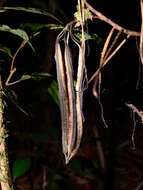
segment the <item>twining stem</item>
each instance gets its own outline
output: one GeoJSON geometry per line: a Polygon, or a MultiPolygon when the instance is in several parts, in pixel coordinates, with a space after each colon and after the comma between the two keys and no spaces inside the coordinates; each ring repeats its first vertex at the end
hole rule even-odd
{"type": "Polygon", "coordinates": [[[7,136],[7,135],[6,131],[4,127],[3,116],[3,108],[4,110],[3,99],[2,87],[1,74],[0,77],[0,178],[1,190],[9,190],[11,189],[9,183],[9,172],[8,159],[6,150],[6,146],[5,139],[7,136]]]}

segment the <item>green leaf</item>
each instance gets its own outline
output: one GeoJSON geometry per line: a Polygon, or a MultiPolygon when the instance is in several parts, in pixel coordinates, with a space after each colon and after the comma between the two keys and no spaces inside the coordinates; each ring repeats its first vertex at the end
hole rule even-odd
{"type": "Polygon", "coordinates": [[[8,32],[17,36],[18,36],[24,40],[24,46],[27,42],[28,44],[31,48],[34,53],[36,52],[34,48],[31,43],[30,43],[28,34],[23,30],[18,28],[19,29],[13,29],[7,25],[0,25],[0,31],[4,32],[8,32]]]}
{"type": "Polygon", "coordinates": [[[57,82],[53,80],[53,81],[49,87],[48,88],[48,92],[49,94],[57,105],[59,106],[60,105],[59,102],[59,97],[58,90],[58,86],[57,82]]]}
{"type": "Polygon", "coordinates": [[[44,28],[47,28],[48,26],[48,24],[44,24],[34,23],[22,23],[22,25],[21,23],[19,27],[24,30],[26,29],[30,29],[32,32],[36,32],[40,31],[44,28]]]}
{"type": "Polygon", "coordinates": [[[28,45],[31,47],[32,51],[36,54],[36,50],[35,49],[31,43],[32,42],[28,41],[28,45]]]}
{"type": "Polygon", "coordinates": [[[43,30],[41,29],[49,28],[47,29],[54,30],[61,30],[65,27],[63,25],[59,24],[46,24],[32,23],[21,23],[19,27],[24,30],[29,29],[32,31],[30,32],[37,33],[41,31],[43,30]]]}
{"type": "Polygon", "coordinates": [[[25,158],[19,159],[16,160],[13,165],[12,169],[13,179],[14,181],[18,178],[23,175],[29,170],[31,162],[30,158],[26,157],[25,158]]]}
{"type": "Polygon", "coordinates": [[[0,45],[0,51],[6,54],[10,57],[12,58],[12,56],[10,48],[3,46],[0,45]]]}
{"type": "MultiPolygon", "coordinates": [[[[94,38],[89,34],[85,32],[84,35],[85,33],[85,38],[86,42],[88,40],[90,40],[94,38]]],[[[82,38],[82,34],[79,32],[78,32],[74,34],[76,38],[80,40],[81,42],[82,38]]]]}
{"type": "Polygon", "coordinates": [[[27,43],[29,40],[29,38],[27,34],[24,30],[20,29],[13,29],[7,25],[0,25],[0,31],[7,32],[11,33],[22,38],[24,41],[24,43],[27,43]]]}
{"type": "Polygon", "coordinates": [[[95,41],[99,46],[99,44],[103,44],[104,42],[102,38],[98,35],[97,34],[93,34],[92,37],[93,41],[94,39],[95,41]]]}
{"type": "Polygon", "coordinates": [[[23,81],[23,80],[27,80],[33,78],[29,75],[23,75],[20,80],[23,81]]]}
{"type": "MultiPolygon", "coordinates": [[[[93,15],[91,11],[87,8],[85,9],[84,10],[84,17],[85,21],[89,19],[92,20],[93,19],[93,15]]],[[[80,22],[80,12],[78,4],[76,7],[77,11],[74,13],[74,17],[77,22],[80,22]]]]}
{"type": "Polygon", "coordinates": [[[44,79],[48,77],[52,77],[52,75],[48,73],[40,72],[42,73],[33,72],[35,73],[33,73],[30,75],[26,74],[22,76],[20,80],[22,81],[25,80],[31,79],[36,80],[40,80],[44,79]]]}
{"type": "Polygon", "coordinates": [[[2,13],[10,10],[11,11],[22,11],[31,13],[35,14],[39,14],[42,15],[47,16],[59,22],[59,23],[63,23],[61,21],[52,14],[46,11],[39,9],[35,8],[31,8],[19,7],[1,7],[0,9],[0,13],[2,13]]]}
{"type": "Polygon", "coordinates": [[[35,72],[31,74],[31,78],[34,80],[40,80],[44,79],[48,77],[52,77],[52,75],[48,73],[44,72],[37,73],[39,72],[35,72]]]}
{"type": "MultiPolygon", "coordinates": [[[[90,34],[86,32],[83,34],[85,34],[85,38],[86,42],[88,40],[93,40],[98,44],[99,44],[103,43],[103,39],[99,36],[96,34],[90,34]]],[[[81,41],[82,37],[81,33],[79,32],[75,32],[74,35],[77,39],[81,41]]]]}
{"type": "Polygon", "coordinates": [[[63,25],[51,24],[50,24],[47,26],[51,29],[49,30],[61,30],[65,27],[63,25]]]}

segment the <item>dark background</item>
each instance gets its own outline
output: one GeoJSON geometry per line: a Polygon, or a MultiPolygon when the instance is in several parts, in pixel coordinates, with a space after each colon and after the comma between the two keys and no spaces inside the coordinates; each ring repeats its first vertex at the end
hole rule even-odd
{"type": "MultiPolygon", "coordinates": [[[[136,129],[135,136],[136,150],[132,150],[132,143],[131,138],[134,125],[131,111],[126,107],[125,103],[133,103],[139,110],[143,110],[142,97],[143,92],[142,83],[142,67],[140,61],[138,49],[139,43],[139,39],[131,37],[111,61],[102,71],[101,102],[103,106],[105,120],[109,127],[105,128],[101,115],[101,109],[97,100],[92,94],[93,81],[84,94],[84,115],[85,119],[83,140],[78,153],[71,161],[69,165],[65,166],[61,145],[61,131],[60,110],[48,93],[48,88],[52,81],[56,79],[56,72],[54,56],[54,44],[58,31],[52,31],[45,29],[36,37],[31,40],[31,41],[36,50],[36,56],[27,45],[18,55],[15,63],[17,70],[14,80],[25,74],[29,74],[35,72],[47,72],[53,75],[52,79],[46,79],[39,81],[28,80],[8,88],[13,92],[15,98],[20,106],[29,113],[28,117],[21,112],[9,98],[4,98],[7,104],[5,114],[6,125],[9,135],[8,142],[8,149],[10,165],[12,169],[14,161],[19,158],[28,157],[32,160],[28,171],[14,182],[15,189],[23,189],[27,190],[46,189],[54,190],[67,189],[81,189],[85,190],[98,189],[131,190],[137,188],[140,184],[142,180],[142,170],[143,166],[142,161],[143,156],[142,153],[142,133],[143,131],[141,121],[136,116],[136,129]],[[102,167],[102,163],[100,159],[100,151],[103,151],[105,157],[106,169],[102,167]],[[47,184],[43,186],[44,181],[47,184]],[[94,130],[99,133],[94,133],[94,130]],[[98,150],[99,143],[101,144],[98,150]]],[[[90,0],[89,3],[99,11],[115,22],[126,28],[140,32],[140,11],[139,2],[134,0],[130,1],[121,1],[90,0]]],[[[6,0],[1,6],[19,6],[39,8],[48,11],[57,17],[65,24],[74,19],[73,15],[76,10],[77,1],[60,1],[53,0],[49,1],[43,0],[26,0],[10,1],[6,0]]],[[[21,23],[55,23],[55,21],[47,17],[18,11],[10,11],[0,15],[0,24],[6,24],[14,28],[18,28],[21,23]]],[[[89,79],[96,70],[98,66],[103,43],[99,44],[91,40],[86,43],[90,53],[86,57],[86,63],[89,79]]],[[[111,27],[100,21],[95,20],[89,23],[88,27],[90,35],[96,33],[102,38],[103,42],[107,37],[111,27]]],[[[8,34],[1,32],[0,39],[0,43],[10,47],[14,54],[19,45],[20,39],[8,34]]],[[[10,65],[10,61],[6,56],[2,54],[1,59],[6,61],[1,61],[1,67],[3,75],[3,81],[5,81],[8,75],[10,65]]],[[[121,39],[126,35],[121,35],[121,39]]],[[[73,53],[76,58],[76,52],[73,53]]]]}

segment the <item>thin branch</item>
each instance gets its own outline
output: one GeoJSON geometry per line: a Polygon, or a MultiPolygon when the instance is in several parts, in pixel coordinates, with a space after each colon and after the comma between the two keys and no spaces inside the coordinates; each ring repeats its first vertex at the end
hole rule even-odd
{"type": "Polygon", "coordinates": [[[12,58],[10,70],[10,72],[5,84],[7,85],[5,86],[11,85],[9,83],[13,75],[16,71],[16,67],[15,69],[14,66],[15,60],[17,56],[20,51],[24,46],[25,45],[25,41],[23,40],[20,45],[19,47],[16,51],[12,58]]]}
{"type": "Polygon", "coordinates": [[[133,116],[133,127],[132,134],[131,138],[133,147],[132,147],[134,151],[136,149],[135,142],[135,135],[136,127],[135,114],[137,114],[141,120],[142,124],[143,122],[143,112],[138,110],[138,108],[132,104],[127,104],[126,102],[126,106],[127,106],[132,110],[133,114],[132,118],[133,116]]]}
{"type": "MultiPolygon", "coordinates": [[[[104,44],[104,45],[101,55],[100,62],[100,66],[101,68],[104,64],[104,61],[106,56],[106,52],[107,52],[110,41],[114,31],[114,28],[112,28],[111,31],[110,31],[108,36],[104,44]]],[[[101,83],[102,77],[101,76],[101,72],[99,72],[98,79],[98,88],[99,100],[100,102],[100,97],[101,83]]],[[[95,83],[96,85],[96,82],[95,83]]]]}
{"type": "Polygon", "coordinates": [[[12,59],[10,71],[12,71],[14,68],[14,63],[17,56],[20,50],[24,47],[25,43],[25,41],[23,40],[20,45],[18,49],[16,51],[12,59]]]}
{"type": "Polygon", "coordinates": [[[132,111],[138,115],[141,120],[142,124],[143,122],[143,111],[139,111],[137,107],[132,104],[130,104],[126,103],[126,107],[127,105],[131,110],[132,108],[132,111]]]}
{"type": "Polygon", "coordinates": [[[136,36],[140,37],[140,32],[136,32],[136,31],[129,30],[121,26],[114,22],[110,19],[105,16],[90,5],[89,3],[85,2],[86,5],[91,12],[95,14],[98,18],[99,19],[105,22],[115,28],[116,30],[121,31],[126,34],[132,36],[136,36]]]}
{"type": "Polygon", "coordinates": [[[135,137],[136,125],[135,112],[132,110],[133,126],[131,138],[132,144],[132,149],[135,150],[136,148],[135,141],[135,137]]]}
{"type": "MultiPolygon", "coordinates": [[[[22,79],[17,80],[13,82],[9,82],[11,78],[14,73],[12,71],[8,78],[6,82],[6,86],[11,86],[19,83],[23,81],[22,79]]],[[[17,69],[13,70],[15,73],[16,70],[17,69]]]]}
{"type": "Polygon", "coordinates": [[[7,79],[5,84],[7,85],[5,86],[9,86],[10,85],[9,81],[10,81],[13,75],[16,71],[16,68],[12,69],[14,70],[11,70],[9,75],[7,79]]]}
{"type": "Polygon", "coordinates": [[[123,39],[123,40],[118,46],[110,55],[111,56],[107,56],[109,57],[104,61],[104,64],[99,67],[89,80],[88,83],[90,83],[99,73],[100,71],[101,73],[101,70],[111,59],[119,50],[125,43],[130,36],[128,35],[126,39],[123,39]]]}
{"type": "Polygon", "coordinates": [[[124,38],[122,41],[118,46],[112,53],[111,55],[110,53],[110,55],[105,61],[103,66],[105,66],[112,58],[119,50],[125,43],[130,36],[128,35],[125,40],[124,38]]]}
{"type": "Polygon", "coordinates": [[[105,56],[104,57],[104,62],[110,54],[113,48],[120,36],[121,32],[122,31],[118,31],[118,32],[115,38],[107,52],[105,56]]]}

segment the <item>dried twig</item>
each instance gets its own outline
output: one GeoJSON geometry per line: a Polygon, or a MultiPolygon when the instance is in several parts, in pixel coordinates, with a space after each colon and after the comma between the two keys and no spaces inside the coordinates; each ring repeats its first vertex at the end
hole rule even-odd
{"type": "Polygon", "coordinates": [[[104,63],[110,54],[114,46],[119,38],[121,34],[121,30],[120,32],[119,30],[115,38],[109,48],[105,56],[104,57],[104,63]]]}
{"type": "Polygon", "coordinates": [[[104,64],[101,65],[92,76],[89,80],[88,83],[90,83],[99,73],[99,71],[100,73],[103,68],[112,58],[119,50],[125,43],[130,36],[129,35],[124,39],[122,40],[118,46],[106,59],[105,61],[104,59],[104,64]]]}
{"type": "Polygon", "coordinates": [[[127,106],[132,110],[133,114],[133,127],[131,139],[132,141],[133,149],[134,151],[136,147],[135,144],[135,135],[136,127],[135,114],[137,114],[141,120],[142,124],[143,122],[143,112],[138,110],[138,108],[132,104],[127,104],[126,102],[126,106],[127,106]]]}
{"type": "Polygon", "coordinates": [[[136,32],[136,31],[129,30],[121,26],[114,22],[110,19],[105,16],[90,5],[89,3],[85,2],[86,5],[91,12],[97,16],[97,18],[105,22],[115,28],[116,30],[121,31],[126,34],[132,36],[140,37],[140,32],[136,32]]]}
{"type": "MultiPolygon", "coordinates": [[[[112,35],[114,31],[114,28],[112,28],[108,35],[108,36],[104,44],[103,49],[101,53],[100,61],[99,68],[102,68],[104,64],[104,61],[107,49],[112,35]]],[[[93,90],[94,97],[95,96],[97,97],[100,98],[100,94],[101,80],[101,72],[99,72],[96,79],[95,80],[93,90]],[[96,91],[96,87],[98,84],[98,92],[96,91]]]]}
{"type": "Polygon", "coordinates": [[[112,28],[108,35],[103,47],[103,48],[100,59],[100,63],[99,67],[95,73],[93,75],[89,81],[90,83],[95,77],[95,80],[93,88],[93,95],[98,98],[99,103],[101,110],[101,114],[102,120],[105,126],[108,127],[108,126],[104,118],[103,109],[102,102],[101,104],[100,97],[101,80],[101,70],[108,62],[116,53],[124,43],[123,42],[125,41],[122,41],[114,51],[110,54],[110,53],[114,46],[117,41],[118,37],[119,39],[120,32],[118,32],[110,47],[109,46],[109,50],[108,47],[112,37],[114,30],[114,28],[112,28]],[[96,87],[98,84],[98,90],[97,92],[96,87]]]}
{"type": "Polygon", "coordinates": [[[132,111],[133,115],[132,113],[133,122],[133,126],[131,138],[132,145],[132,149],[135,150],[136,149],[135,138],[136,127],[136,123],[135,112],[134,113],[132,109],[132,111]]]}
{"type": "Polygon", "coordinates": [[[139,111],[139,110],[135,105],[126,103],[126,107],[127,105],[131,110],[132,108],[132,111],[138,115],[141,120],[142,124],[143,122],[143,111],[139,111]]]}
{"type": "Polygon", "coordinates": [[[16,51],[12,58],[10,70],[10,72],[5,84],[7,85],[5,86],[9,86],[17,83],[21,81],[22,80],[13,81],[15,82],[10,82],[11,79],[16,71],[16,68],[14,66],[15,60],[17,56],[20,51],[24,46],[25,45],[25,41],[23,40],[20,45],[18,49],[16,51]]]}
{"type": "Polygon", "coordinates": [[[127,40],[130,36],[129,35],[124,39],[122,40],[118,46],[108,57],[104,62],[104,66],[103,64],[104,67],[112,58],[119,50],[126,42],[127,40]]]}
{"type": "MultiPolygon", "coordinates": [[[[109,51],[108,48],[109,44],[114,31],[114,28],[112,28],[108,35],[103,47],[103,48],[100,59],[100,63],[99,68],[103,68],[103,67],[106,63],[105,64],[106,58],[110,52],[115,43],[117,37],[115,37],[115,39],[112,44],[110,48],[109,47],[109,51]]],[[[108,127],[108,126],[104,118],[104,115],[103,108],[102,104],[100,100],[100,96],[101,82],[102,78],[101,80],[101,74],[100,69],[95,79],[95,81],[93,87],[93,95],[97,98],[98,98],[99,103],[101,110],[101,114],[102,120],[105,126],[108,127]],[[98,86],[98,91],[96,90],[96,86],[98,86]]],[[[90,78],[90,80],[89,83],[91,80],[90,78]]]]}

